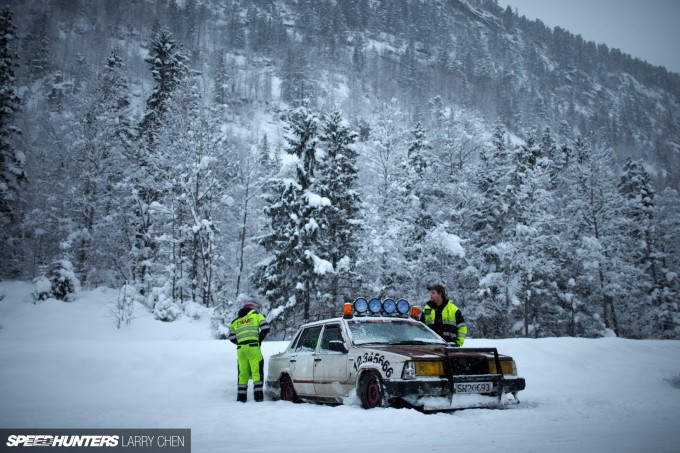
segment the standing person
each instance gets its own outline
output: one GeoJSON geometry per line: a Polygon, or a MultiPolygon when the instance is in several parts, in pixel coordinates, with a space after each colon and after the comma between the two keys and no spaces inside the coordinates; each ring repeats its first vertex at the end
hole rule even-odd
{"type": "Polygon", "coordinates": [[[247,399],[248,380],[252,377],[254,388],[254,398],[257,403],[264,400],[263,388],[264,361],[260,346],[269,331],[270,327],[263,315],[257,311],[257,304],[253,301],[247,301],[238,313],[238,317],[230,324],[229,340],[237,346],[238,376],[238,390],[237,401],[246,403],[247,399]]]}
{"type": "Polygon", "coordinates": [[[464,341],[467,333],[467,327],[461,310],[455,305],[451,299],[447,298],[444,286],[438,284],[428,286],[431,300],[427,303],[423,309],[420,320],[433,330],[445,340],[450,343],[454,343],[458,346],[463,346],[464,341]]]}

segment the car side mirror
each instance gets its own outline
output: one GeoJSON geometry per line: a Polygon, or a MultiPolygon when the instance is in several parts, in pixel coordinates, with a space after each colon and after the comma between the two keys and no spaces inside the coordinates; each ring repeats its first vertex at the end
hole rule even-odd
{"type": "Polygon", "coordinates": [[[344,342],[339,340],[331,340],[329,343],[329,350],[336,352],[347,353],[348,351],[344,344],[344,342]]]}

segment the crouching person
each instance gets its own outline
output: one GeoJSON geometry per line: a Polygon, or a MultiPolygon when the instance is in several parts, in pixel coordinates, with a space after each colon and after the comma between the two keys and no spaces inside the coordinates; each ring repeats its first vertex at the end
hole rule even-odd
{"type": "Polygon", "coordinates": [[[260,346],[265,337],[269,333],[270,327],[263,315],[257,311],[257,304],[253,301],[247,301],[238,313],[238,317],[230,324],[229,340],[237,345],[238,375],[238,392],[237,401],[246,403],[248,382],[251,376],[254,384],[254,398],[256,402],[263,401],[264,397],[263,389],[264,369],[264,361],[260,346]]]}

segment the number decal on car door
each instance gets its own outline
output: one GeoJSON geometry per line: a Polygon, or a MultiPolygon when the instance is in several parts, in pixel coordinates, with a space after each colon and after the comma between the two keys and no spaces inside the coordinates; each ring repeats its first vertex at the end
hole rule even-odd
{"type": "Polygon", "coordinates": [[[378,365],[378,368],[381,369],[387,378],[390,378],[393,373],[393,369],[390,365],[389,360],[386,360],[384,355],[375,352],[365,353],[357,357],[354,364],[354,370],[357,371],[362,364],[366,363],[370,363],[378,365]]]}

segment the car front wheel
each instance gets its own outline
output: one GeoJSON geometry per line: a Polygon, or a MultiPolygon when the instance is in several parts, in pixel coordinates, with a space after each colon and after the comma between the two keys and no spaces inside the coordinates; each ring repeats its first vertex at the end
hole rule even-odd
{"type": "Polygon", "coordinates": [[[378,373],[370,371],[362,375],[359,386],[359,394],[362,405],[365,409],[369,409],[382,406],[384,402],[384,391],[381,379],[378,373]]]}

